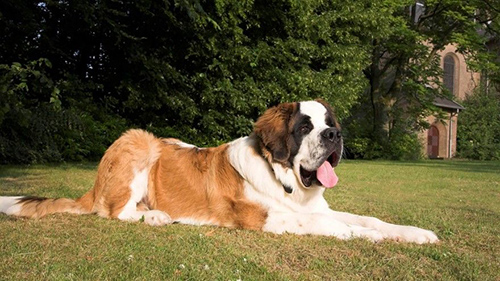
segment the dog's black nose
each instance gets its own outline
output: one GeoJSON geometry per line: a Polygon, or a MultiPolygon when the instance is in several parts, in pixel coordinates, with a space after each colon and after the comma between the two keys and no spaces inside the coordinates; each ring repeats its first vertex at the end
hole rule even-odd
{"type": "Polygon", "coordinates": [[[321,134],[324,139],[331,142],[335,142],[337,140],[341,138],[341,134],[339,130],[337,128],[333,127],[331,128],[325,129],[321,134]]]}

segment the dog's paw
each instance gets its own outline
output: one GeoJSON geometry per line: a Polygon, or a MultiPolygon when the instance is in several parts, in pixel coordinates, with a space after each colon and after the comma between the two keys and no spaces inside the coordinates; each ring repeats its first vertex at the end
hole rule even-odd
{"type": "Polygon", "coordinates": [[[408,242],[417,243],[415,244],[435,243],[439,242],[437,235],[432,231],[419,228],[411,226],[402,226],[394,233],[390,237],[397,241],[408,242]]]}
{"type": "Polygon", "coordinates": [[[144,215],[144,222],[152,226],[160,226],[168,224],[171,224],[173,221],[170,216],[166,213],[162,211],[156,210],[152,210],[150,211],[146,211],[144,215]]]}

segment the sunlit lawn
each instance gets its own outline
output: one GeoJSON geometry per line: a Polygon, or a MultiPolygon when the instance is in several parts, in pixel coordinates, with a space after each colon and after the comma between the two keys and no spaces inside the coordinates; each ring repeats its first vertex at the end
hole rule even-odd
{"type": "MultiPolygon", "coordinates": [[[[164,227],[153,227],[139,223],[129,223],[99,218],[95,216],[53,215],[39,220],[19,219],[0,215],[0,280],[173,280],[373,280],[499,280],[500,264],[500,162],[436,161],[410,162],[375,162],[345,161],[336,169],[340,179],[339,185],[325,194],[333,209],[374,216],[393,223],[414,225],[436,231],[442,242],[436,245],[419,245],[389,242],[374,244],[360,239],[342,241],[327,237],[285,235],[281,236],[259,232],[210,227],[196,227],[176,224],[164,227]]],[[[35,166],[0,166],[0,195],[34,195],[52,197],[78,197],[92,187],[96,171],[96,163],[35,166]]]]}

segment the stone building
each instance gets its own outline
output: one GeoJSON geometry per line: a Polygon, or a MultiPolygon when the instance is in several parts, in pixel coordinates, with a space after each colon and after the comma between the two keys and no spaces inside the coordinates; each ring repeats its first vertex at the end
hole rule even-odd
{"type": "Polygon", "coordinates": [[[441,65],[443,69],[443,84],[453,95],[453,99],[438,98],[434,101],[434,105],[444,111],[446,118],[440,119],[435,116],[429,116],[427,120],[431,126],[430,128],[421,132],[420,136],[422,143],[422,152],[430,158],[453,158],[456,152],[457,133],[457,129],[459,125],[459,112],[465,109],[458,103],[468,95],[472,94],[474,90],[480,83],[480,74],[469,70],[464,56],[456,52],[456,48],[452,45],[449,45],[438,54],[441,56],[441,65]]]}

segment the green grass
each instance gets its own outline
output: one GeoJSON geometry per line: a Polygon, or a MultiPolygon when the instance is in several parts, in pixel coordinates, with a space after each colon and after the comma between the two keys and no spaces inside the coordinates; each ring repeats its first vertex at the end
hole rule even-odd
{"type": "MultiPolygon", "coordinates": [[[[333,209],[374,216],[393,223],[414,225],[435,231],[442,241],[436,245],[416,245],[389,241],[376,244],[360,239],[342,241],[329,237],[284,235],[211,227],[199,227],[180,225],[153,227],[140,223],[129,223],[100,218],[96,216],[54,215],[39,220],[21,219],[0,215],[0,280],[278,280],[499,280],[500,264],[500,162],[434,161],[412,162],[377,162],[345,161],[336,169],[340,179],[339,186],[324,193],[333,209]]],[[[55,166],[0,166],[0,195],[34,195],[52,197],[78,197],[91,188],[96,172],[96,164],[66,164],[55,166]]]]}

